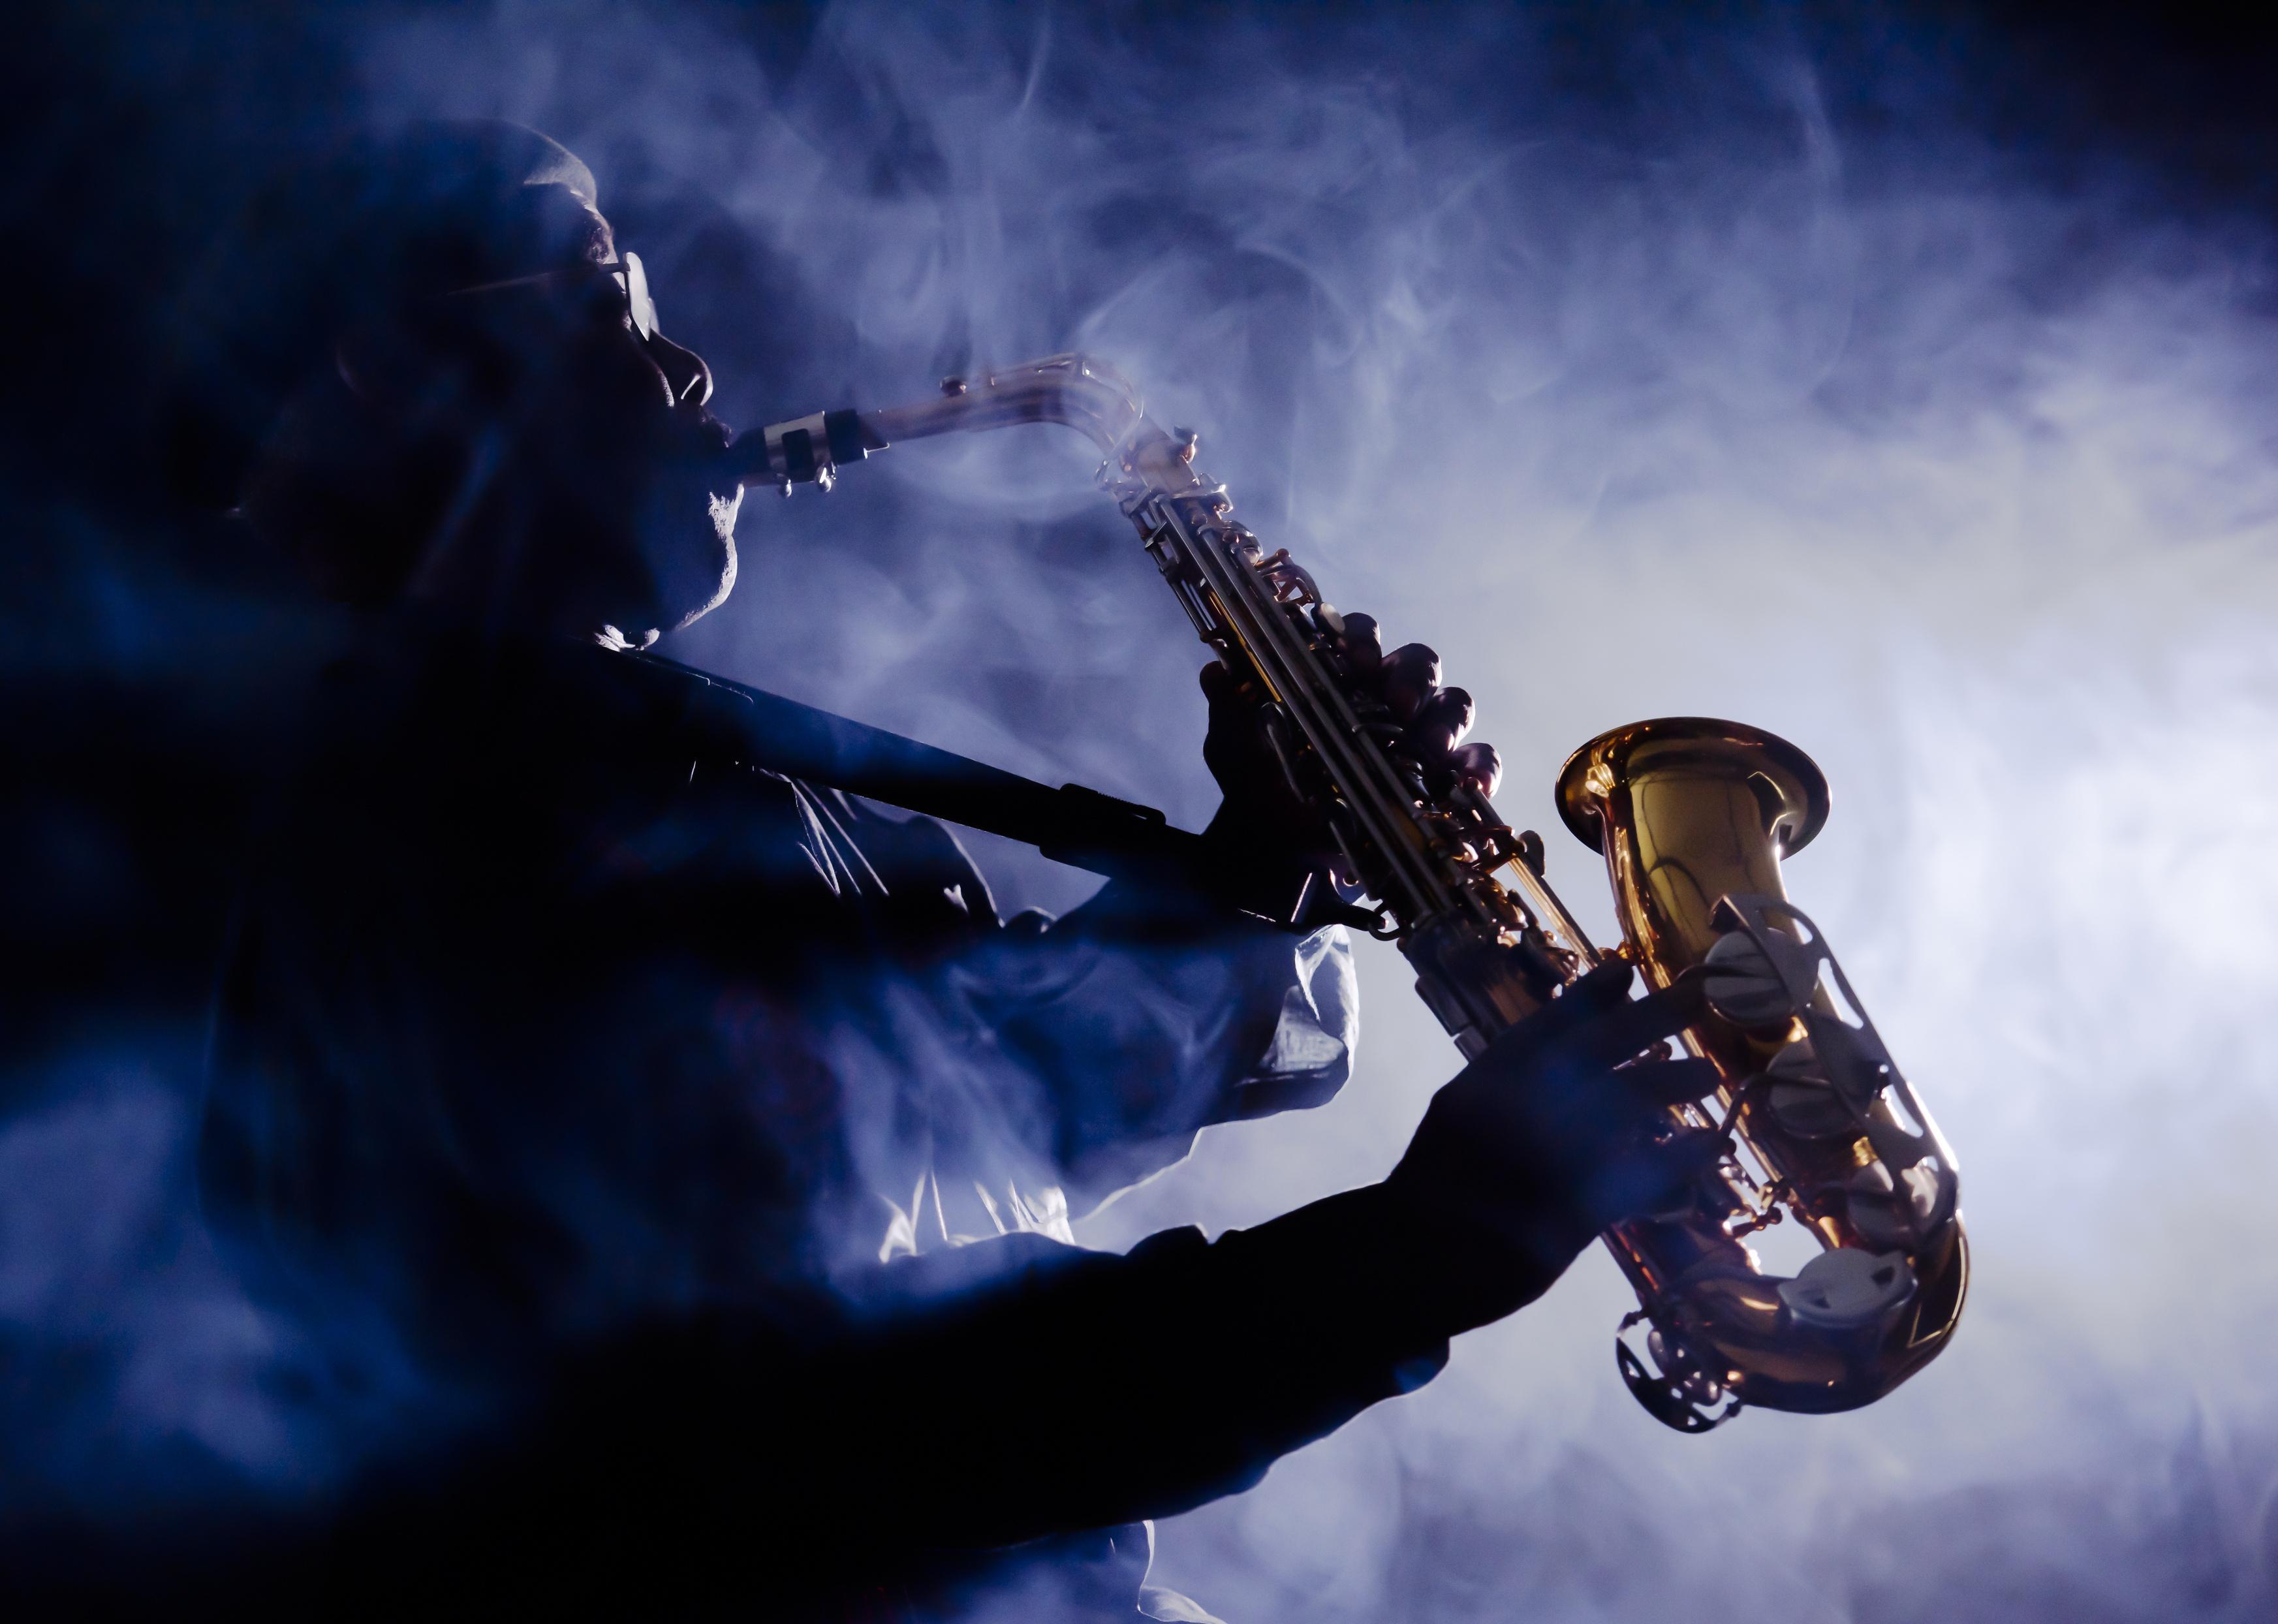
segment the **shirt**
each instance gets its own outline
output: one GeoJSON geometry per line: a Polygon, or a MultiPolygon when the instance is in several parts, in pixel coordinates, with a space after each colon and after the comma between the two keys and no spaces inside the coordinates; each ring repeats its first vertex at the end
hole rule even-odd
{"type": "Polygon", "coordinates": [[[1128,1597],[1140,1535],[1124,1521],[1197,1504],[1373,1398],[1412,1383],[1431,1339],[1400,1337],[1288,1375],[1250,1436],[1107,1421],[1139,1383],[1214,1384],[1191,1339],[1258,1310],[1211,1306],[1233,1277],[1196,1231],[1171,1231],[1118,1259],[1070,1246],[1069,1217],[1184,1153],[1200,1126],[1326,1099],[1346,1078],[1357,1020],[1349,950],[1337,930],[1299,939],[1192,898],[1113,886],[1066,918],[998,920],[985,884],[947,830],[788,779],[691,740],[666,696],[602,650],[511,647],[405,628],[335,669],[241,907],[219,1000],[202,1173],[210,1218],[275,1301],[293,1306],[322,1372],[304,1402],[322,1490],[342,1506],[335,1568],[461,1590],[522,1542],[579,1548],[612,1582],[676,1562],[692,1593],[770,1595],[778,1616],[940,1616],[959,1595],[1047,1569],[1128,1597]],[[646,1527],[646,1546],[606,1561],[553,1489],[631,1451],[674,1486],[602,1524],[646,1527]],[[865,1513],[866,1485],[920,1485],[923,1516],[888,1521],[865,1513]],[[470,1494],[493,1507],[482,1551],[453,1543],[470,1494]],[[372,1558],[373,1540],[422,1548],[429,1560],[372,1558]],[[710,1521],[740,1502],[732,1536],[710,1521]]]}

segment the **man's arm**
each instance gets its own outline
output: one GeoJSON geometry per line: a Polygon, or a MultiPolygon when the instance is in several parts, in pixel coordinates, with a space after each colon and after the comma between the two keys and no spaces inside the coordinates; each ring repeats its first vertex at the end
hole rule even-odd
{"type": "Polygon", "coordinates": [[[869,1314],[806,1303],[659,1324],[617,1337],[558,1374],[542,1405],[476,1466],[462,1445],[431,1473],[413,1460],[374,1490],[348,1519],[335,1563],[341,1588],[405,1608],[502,1582],[522,1605],[623,1597],[663,1613],[733,1600],[768,1616],[798,1617],[823,1598],[889,1588],[991,1549],[1054,1534],[1171,1514],[1255,1484],[1276,1458],[1331,1431],[1370,1404],[1422,1384],[1445,1362],[1445,1315],[1418,1298],[1411,1255],[1431,1237],[1379,1190],[1345,1194],[1210,1245],[1194,1229],[1166,1232],[1123,1256],[1082,1252],[1027,1235],[965,1248],[1007,1267],[986,1284],[945,1294],[883,1278],[869,1314]]]}
{"type": "Polygon", "coordinates": [[[1451,1334],[1502,1316],[1540,1294],[1603,1223],[1679,1200],[1710,1146],[1649,1142],[1667,1099],[1703,1084],[1690,1062],[1609,1068],[1682,1017],[1666,1000],[1623,1007],[1627,975],[1601,977],[1554,1031],[1492,1049],[1442,1092],[1394,1177],[1208,1243],[1193,1229],[1160,1234],[1123,1256],[1086,1253],[1023,1236],[885,1268],[838,1298],[772,1302],[627,1330],[554,1372],[542,1399],[480,1470],[455,1462],[447,1498],[414,1466],[368,1505],[342,1551],[351,1567],[414,1594],[465,1570],[542,1577],[582,1596],[628,1582],[627,1562],[656,1605],[716,1595],[791,1598],[845,1593],[970,1552],[1059,1532],[1173,1513],[1255,1483],[1273,1460],[1436,1373],[1451,1334]],[[936,1271],[986,1268],[985,1280],[945,1283],[936,1271]]]}

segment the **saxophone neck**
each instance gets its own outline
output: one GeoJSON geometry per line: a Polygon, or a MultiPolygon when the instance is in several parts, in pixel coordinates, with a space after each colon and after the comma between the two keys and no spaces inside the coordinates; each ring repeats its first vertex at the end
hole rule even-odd
{"type": "Polygon", "coordinates": [[[1071,351],[968,376],[944,379],[938,398],[868,411],[838,409],[768,425],[738,436],[730,450],[743,485],[774,485],[787,493],[796,484],[811,483],[829,491],[842,468],[899,442],[1035,423],[1056,423],[1083,433],[1104,455],[1112,455],[1150,428],[1135,387],[1106,362],[1071,351]]]}

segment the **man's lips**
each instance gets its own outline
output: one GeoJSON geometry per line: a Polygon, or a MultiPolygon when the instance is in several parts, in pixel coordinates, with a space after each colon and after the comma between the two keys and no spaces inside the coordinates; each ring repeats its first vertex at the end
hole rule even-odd
{"type": "Polygon", "coordinates": [[[676,437],[679,448],[711,495],[725,499],[738,494],[743,486],[737,459],[730,452],[735,436],[727,425],[701,407],[688,411],[676,437]]]}

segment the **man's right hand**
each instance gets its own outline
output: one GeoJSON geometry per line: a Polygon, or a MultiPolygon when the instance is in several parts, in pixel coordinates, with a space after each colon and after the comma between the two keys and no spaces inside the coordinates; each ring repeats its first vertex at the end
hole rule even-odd
{"type": "Polygon", "coordinates": [[[1614,1222],[1672,1210],[1726,1148],[1721,1136],[1680,1131],[1668,1107],[1713,1092],[1718,1076],[1706,1061],[1639,1059],[1643,1052],[1699,1016],[1698,998],[1688,984],[1633,1001],[1628,996],[1634,972],[1624,961],[1610,961],[1574,983],[1548,1007],[1502,1036],[1437,1093],[1385,1189],[1433,1258],[1418,1260],[1426,1274],[1448,1282],[1448,1331],[1488,1322],[1541,1296],[1594,1237],[1614,1222]]]}

